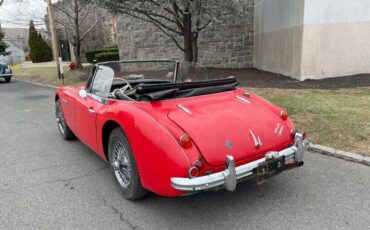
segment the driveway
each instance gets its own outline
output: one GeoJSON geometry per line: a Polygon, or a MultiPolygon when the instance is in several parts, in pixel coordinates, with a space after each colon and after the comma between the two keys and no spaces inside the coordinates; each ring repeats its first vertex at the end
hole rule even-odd
{"type": "Polygon", "coordinates": [[[68,142],[61,140],[54,119],[53,89],[24,82],[15,81],[9,84],[0,83],[0,229],[178,229],[337,229],[368,229],[370,225],[370,167],[312,153],[307,153],[305,166],[297,170],[287,171],[259,187],[252,181],[238,185],[237,190],[232,193],[225,191],[203,193],[189,197],[171,198],[160,197],[152,194],[139,202],[130,202],[120,197],[107,164],[86,147],[77,141],[68,142]]]}

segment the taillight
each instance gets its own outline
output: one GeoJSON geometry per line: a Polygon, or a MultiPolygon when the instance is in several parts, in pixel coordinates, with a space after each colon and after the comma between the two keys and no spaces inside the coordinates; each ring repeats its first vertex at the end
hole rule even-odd
{"type": "Polygon", "coordinates": [[[190,148],[192,145],[192,141],[191,137],[187,134],[183,134],[180,138],[179,142],[182,147],[186,148],[190,148]]]}
{"type": "Polygon", "coordinates": [[[297,131],[298,130],[295,129],[291,130],[290,135],[291,133],[291,138],[294,139],[295,139],[295,138],[297,131]]]}
{"type": "Polygon", "coordinates": [[[194,161],[193,166],[197,167],[200,171],[201,170],[204,168],[205,164],[203,160],[201,159],[194,161]]]}
{"type": "Polygon", "coordinates": [[[189,168],[188,173],[189,178],[193,178],[198,176],[199,172],[200,171],[204,168],[205,164],[203,160],[201,159],[197,159],[199,160],[194,161],[192,166],[189,168]]]}
{"type": "Polygon", "coordinates": [[[288,112],[284,110],[285,111],[281,111],[280,115],[283,120],[287,120],[289,116],[288,112]]]}
{"type": "Polygon", "coordinates": [[[302,132],[302,139],[305,140],[306,138],[306,132],[302,132]]]}
{"type": "Polygon", "coordinates": [[[197,167],[193,166],[189,168],[188,173],[189,178],[193,178],[198,176],[199,171],[197,167]]]}

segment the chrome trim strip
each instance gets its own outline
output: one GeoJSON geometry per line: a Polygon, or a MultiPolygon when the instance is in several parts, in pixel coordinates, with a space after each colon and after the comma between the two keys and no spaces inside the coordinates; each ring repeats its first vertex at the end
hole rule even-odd
{"type": "Polygon", "coordinates": [[[293,158],[295,163],[301,163],[303,158],[304,153],[308,148],[309,142],[302,139],[302,134],[296,134],[295,144],[293,146],[283,150],[279,152],[268,152],[265,157],[255,161],[236,167],[235,166],[234,158],[229,154],[226,158],[226,163],[225,170],[220,172],[208,175],[190,179],[189,178],[171,177],[171,185],[174,189],[186,192],[192,192],[203,191],[222,186],[229,191],[235,191],[236,182],[241,179],[245,178],[254,174],[254,169],[256,169],[259,165],[267,160],[272,159],[279,157],[285,156],[286,160],[293,158]]]}
{"type": "Polygon", "coordinates": [[[177,104],[177,107],[186,113],[190,115],[192,115],[192,112],[190,110],[183,106],[179,104],[178,106],[177,104]]]}
{"type": "Polygon", "coordinates": [[[281,136],[284,130],[284,126],[282,125],[279,131],[278,135],[281,136]]]}
{"type": "Polygon", "coordinates": [[[277,127],[274,129],[274,133],[277,134],[278,134],[278,131],[280,127],[280,123],[277,123],[277,127]]]}
{"type": "Polygon", "coordinates": [[[259,146],[262,146],[262,142],[259,136],[258,135],[258,140],[259,146]]]}
{"type": "Polygon", "coordinates": [[[243,102],[250,104],[252,103],[248,100],[239,96],[236,96],[236,98],[243,102]]]}
{"type": "Polygon", "coordinates": [[[260,141],[255,135],[251,129],[249,129],[249,131],[254,141],[254,143],[255,147],[259,147],[260,145],[260,141]]]}

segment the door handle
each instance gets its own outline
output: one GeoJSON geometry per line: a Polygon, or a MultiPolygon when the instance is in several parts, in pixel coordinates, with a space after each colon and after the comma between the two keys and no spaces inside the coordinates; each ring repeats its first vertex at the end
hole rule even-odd
{"type": "Polygon", "coordinates": [[[91,114],[95,114],[96,113],[94,109],[91,107],[88,109],[88,112],[91,114]]]}

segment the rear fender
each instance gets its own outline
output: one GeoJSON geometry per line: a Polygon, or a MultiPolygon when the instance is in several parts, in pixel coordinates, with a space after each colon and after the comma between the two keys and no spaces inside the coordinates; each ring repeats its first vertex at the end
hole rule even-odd
{"type": "Polygon", "coordinates": [[[171,186],[170,177],[187,177],[186,173],[189,166],[189,161],[184,151],[179,145],[173,136],[169,132],[169,131],[148,114],[128,102],[118,102],[108,107],[109,111],[100,111],[103,116],[98,116],[97,125],[97,133],[100,155],[106,159],[102,141],[102,131],[105,123],[109,121],[114,121],[120,125],[128,139],[137,164],[143,187],[155,193],[166,196],[176,196],[181,195],[181,192],[174,190],[171,186]]]}

